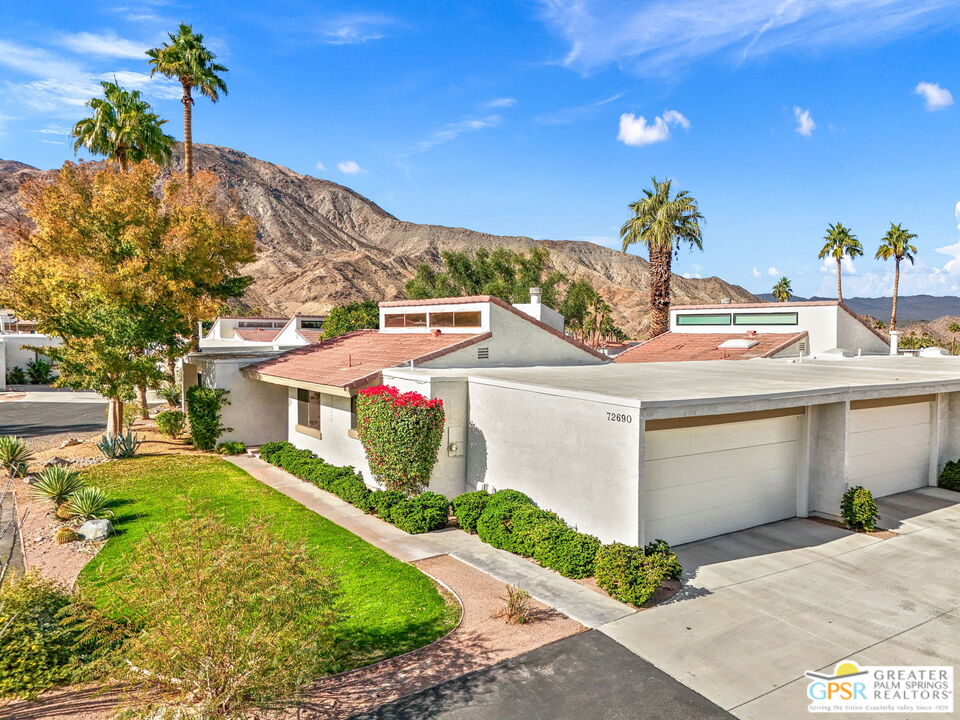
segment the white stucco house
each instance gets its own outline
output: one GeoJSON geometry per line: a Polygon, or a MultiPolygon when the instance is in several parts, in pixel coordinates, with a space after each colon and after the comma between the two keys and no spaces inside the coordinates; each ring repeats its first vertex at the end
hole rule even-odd
{"type": "Polygon", "coordinates": [[[255,444],[284,438],[334,463],[353,465],[374,485],[354,428],[353,399],[359,388],[381,383],[443,399],[447,421],[431,488],[448,496],[475,489],[516,488],[601,540],[642,544],[660,536],[674,545],[794,516],[836,515],[845,488],[862,483],[879,497],[935,483],[941,464],[960,455],[960,358],[891,356],[884,339],[837,303],[675,308],[660,359],[647,357],[658,338],[611,358],[565,336],[555,316],[488,297],[381,303],[380,327],[289,350],[248,351],[217,355],[202,351],[187,357],[184,377],[232,390],[223,421],[235,430],[225,437],[255,444]],[[684,315],[729,315],[729,325],[703,324],[683,319],[684,315]]]}
{"type": "Polygon", "coordinates": [[[7,389],[6,377],[8,371],[18,367],[26,371],[28,363],[40,358],[50,360],[42,353],[25,347],[34,347],[39,348],[56,346],[61,343],[61,339],[36,332],[35,322],[18,318],[11,310],[0,310],[0,391],[7,389]]]}
{"type": "Polygon", "coordinates": [[[316,342],[320,339],[325,315],[306,315],[298,313],[291,317],[261,317],[221,316],[217,318],[207,332],[200,336],[200,348],[211,351],[242,348],[287,349],[301,346],[316,342]]]}

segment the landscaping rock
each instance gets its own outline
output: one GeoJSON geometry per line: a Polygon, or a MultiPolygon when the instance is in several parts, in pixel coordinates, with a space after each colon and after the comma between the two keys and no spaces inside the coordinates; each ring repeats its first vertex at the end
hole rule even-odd
{"type": "Polygon", "coordinates": [[[71,461],[67,459],[56,456],[49,459],[42,464],[44,468],[48,467],[57,466],[65,466],[70,465],[71,461]]]}
{"type": "Polygon", "coordinates": [[[81,444],[79,440],[75,438],[69,438],[59,445],[59,449],[61,449],[81,444]]]}
{"type": "Polygon", "coordinates": [[[34,485],[37,480],[37,476],[32,474],[28,474],[23,477],[23,482],[29,485],[34,485]]]}
{"type": "Polygon", "coordinates": [[[102,541],[107,539],[112,531],[112,524],[110,520],[106,519],[93,519],[85,521],[76,532],[82,539],[90,541],[102,541]]]}

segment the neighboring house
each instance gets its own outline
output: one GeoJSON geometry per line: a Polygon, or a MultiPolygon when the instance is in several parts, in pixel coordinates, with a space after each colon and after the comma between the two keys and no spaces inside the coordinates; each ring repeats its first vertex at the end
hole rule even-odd
{"type": "Polygon", "coordinates": [[[6,309],[0,309],[0,334],[17,333],[36,334],[36,323],[31,320],[25,320],[17,317],[13,310],[6,309]]]}
{"type": "Polygon", "coordinates": [[[303,315],[299,313],[290,318],[266,318],[227,316],[218,317],[208,331],[201,336],[200,343],[201,349],[210,351],[258,348],[287,349],[317,342],[322,338],[322,329],[325,316],[319,315],[303,315]]]}
{"type": "Polygon", "coordinates": [[[40,358],[46,359],[49,363],[49,358],[39,352],[25,347],[41,347],[58,346],[61,342],[60,338],[50,336],[34,332],[27,332],[25,328],[34,328],[34,323],[19,323],[19,327],[24,328],[16,332],[0,332],[0,390],[7,390],[7,373],[14,368],[19,367],[26,371],[28,363],[40,358]]]}
{"type": "Polygon", "coordinates": [[[447,423],[430,487],[449,496],[476,489],[516,488],[604,542],[644,543],[659,537],[678,544],[794,516],[837,515],[844,489],[862,483],[879,496],[933,484],[944,461],[960,457],[960,357],[893,357],[879,336],[837,303],[676,308],[659,362],[620,361],[654,342],[625,351],[616,361],[564,335],[550,314],[486,297],[381,303],[379,330],[361,331],[296,349],[190,354],[185,363],[185,386],[197,381],[232,391],[222,421],[235,429],[224,437],[254,444],[285,438],[335,464],[352,465],[374,486],[355,428],[354,397],[360,388],[381,383],[443,399],[447,423]],[[717,357],[755,357],[750,363],[700,361],[717,357]],[[684,320],[685,315],[724,315],[729,325],[717,325],[719,318],[684,320]]]}

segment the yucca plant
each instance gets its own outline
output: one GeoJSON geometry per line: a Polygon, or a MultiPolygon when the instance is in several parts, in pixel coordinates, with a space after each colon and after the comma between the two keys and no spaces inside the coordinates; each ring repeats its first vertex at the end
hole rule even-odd
{"type": "Polygon", "coordinates": [[[9,475],[14,477],[26,475],[28,465],[34,458],[27,442],[22,438],[15,436],[0,436],[0,467],[6,470],[9,475]]]}
{"type": "Polygon", "coordinates": [[[114,512],[107,508],[109,497],[107,493],[99,487],[91,486],[84,486],[75,491],[67,502],[67,508],[77,517],[85,519],[112,517],[114,512]]]}
{"type": "Polygon", "coordinates": [[[78,472],[62,466],[52,466],[45,469],[37,476],[37,480],[33,486],[33,492],[36,497],[50,500],[54,505],[59,506],[68,501],[72,495],[86,484],[78,472]]]}
{"type": "Polygon", "coordinates": [[[128,430],[127,434],[110,436],[105,434],[96,444],[97,447],[107,459],[122,459],[134,456],[142,441],[139,436],[128,430]]]}

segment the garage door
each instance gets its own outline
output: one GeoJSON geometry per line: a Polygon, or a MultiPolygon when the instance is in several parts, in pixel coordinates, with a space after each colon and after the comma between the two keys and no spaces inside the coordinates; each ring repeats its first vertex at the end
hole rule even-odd
{"type": "Polygon", "coordinates": [[[930,456],[932,403],[926,397],[902,399],[906,404],[890,404],[877,406],[875,402],[852,403],[848,428],[848,454],[847,477],[850,485],[864,485],[877,497],[927,486],[930,456]]]}
{"type": "Polygon", "coordinates": [[[662,538],[674,545],[796,516],[800,415],[789,415],[684,427],[673,421],[647,422],[645,467],[646,505],[646,535],[648,539],[662,538]]]}

